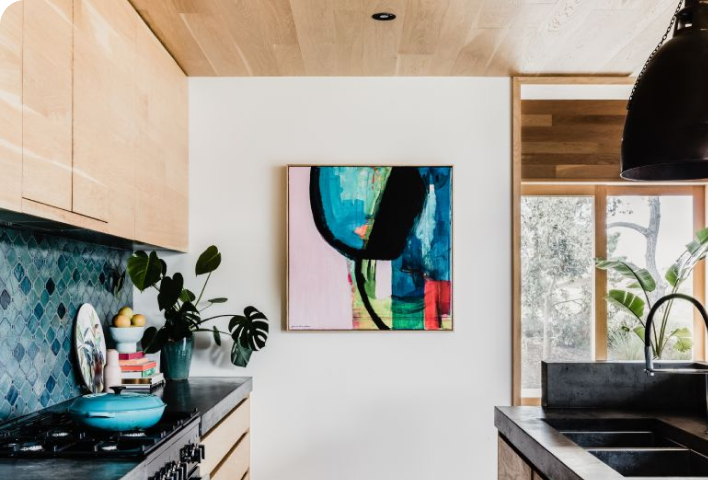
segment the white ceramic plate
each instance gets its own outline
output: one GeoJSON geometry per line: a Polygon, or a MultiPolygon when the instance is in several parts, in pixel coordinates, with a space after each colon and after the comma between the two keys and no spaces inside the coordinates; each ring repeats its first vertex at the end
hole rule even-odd
{"type": "Polygon", "coordinates": [[[103,392],[103,372],[106,361],[106,344],[104,334],[99,317],[92,305],[87,303],[82,305],[78,312],[74,332],[74,347],[82,381],[88,390],[94,393],[103,392]]]}

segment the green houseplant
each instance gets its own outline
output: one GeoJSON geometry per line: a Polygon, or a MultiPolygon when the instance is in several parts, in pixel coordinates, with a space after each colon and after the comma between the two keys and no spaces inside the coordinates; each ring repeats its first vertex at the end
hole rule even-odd
{"type": "MultiPolygon", "coordinates": [[[[622,288],[609,290],[606,300],[628,314],[633,321],[628,325],[621,327],[627,331],[632,331],[644,342],[646,318],[653,304],[666,294],[677,293],[683,282],[689,278],[697,263],[705,257],[708,250],[708,227],[696,232],[693,240],[687,245],[685,250],[667,270],[664,277],[668,285],[667,291],[661,293],[652,303],[652,297],[656,297],[657,281],[649,271],[625,260],[597,258],[595,262],[598,269],[615,272],[627,282],[622,288]]],[[[669,317],[673,304],[671,299],[661,313],[660,322],[652,325],[652,345],[654,357],[660,359],[668,346],[672,346],[676,351],[683,352],[690,350],[693,344],[691,332],[688,328],[676,328],[671,331],[667,330],[669,317]]]]}
{"type": "Polygon", "coordinates": [[[204,332],[210,333],[218,347],[222,342],[222,335],[232,337],[231,360],[234,365],[243,367],[247,366],[253,352],[262,349],[266,345],[269,329],[268,320],[264,314],[252,306],[245,308],[242,315],[226,314],[204,317],[203,312],[214,305],[227,302],[227,298],[220,297],[203,300],[206,287],[212,274],[221,264],[221,255],[216,246],[209,246],[198,258],[195,268],[196,277],[206,276],[198,295],[184,286],[184,278],[179,272],[169,276],[166,263],[154,252],[137,251],[128,260],[127,271],[135,287],[142,292],[150,288],[157,290],[157,300],[159,309],[164,313],[165,323],[160,328],[152,327],[147,328],[142,339],[144,350],[148,353],[162,352],[166,376],[172,380],[188,378],[194,340],[193,333],[204,332]],[[228,332],[221,330],[215,326],[208,327],[204,324],[215,319],[229,317],[228,332]]]}

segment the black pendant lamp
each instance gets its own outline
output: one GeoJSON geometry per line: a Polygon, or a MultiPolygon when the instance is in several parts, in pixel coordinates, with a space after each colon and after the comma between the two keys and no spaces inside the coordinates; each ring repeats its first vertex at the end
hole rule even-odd
{"type": "Polygon", "coordinates": [[[643,181],[667,181],[701,179],[708,179],[708,0],[685,0],[685,7],[681,1],[662,41],[649,58],[638,78],[628,104],[628,111],[623,134],[621,154],[621,175],[623,179],[643,181]],[[664,43],[673,26],[674,30],[673,38],[664,43]]]}

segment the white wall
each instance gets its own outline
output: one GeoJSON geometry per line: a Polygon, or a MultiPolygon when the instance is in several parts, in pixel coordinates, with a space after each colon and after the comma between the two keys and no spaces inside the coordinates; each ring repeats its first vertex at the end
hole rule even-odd
{"type": "MultiPolygon", "coordinates": [[[[204,79],[190,80],[190,255],[171,258],[172,266],[191,272],[197,255],[209,244],[217,244],[225,260],[209,286],[210,295],[230,297],[227,311],[236,311],[251,303],[264,311],[272,321],[272,333],[267,349],[255,355],[246,371],[229,365],[226,348],[209,347],[210,338],[203,338],[193,368],[193,375],[249,375],[254,377],[252,425],[252,479],[257,480],[473,480],[495,478],[496,452],[493,405],[510,403],[511,374],[510,85],[508,78],[406,79],[338,78],[204,79]],[[329,333],[285,332],[282,327],[285,308],[285,167],[289,163],[454,164],[454,332],[363,332],[329,333]]],[[[154,313],[153,299],[136,296],[137,309],[154,313]]]]}

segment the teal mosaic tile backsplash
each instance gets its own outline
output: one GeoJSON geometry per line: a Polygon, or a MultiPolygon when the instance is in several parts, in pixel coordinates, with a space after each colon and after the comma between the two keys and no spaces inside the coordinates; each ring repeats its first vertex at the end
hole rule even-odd
{"type": "Polygon", "coordinates": [[[104,321],[122,306],[132,304],[132,287],[128,279],[118,294],[114,294],[117,271],[122,273],[131,252],[31,231],[0,227],[0,421],[26,414],[82,394],[75,372],[76,368],[72,349],[73,329],[77,310],[83,303],[91,303],[104,321]]]}

